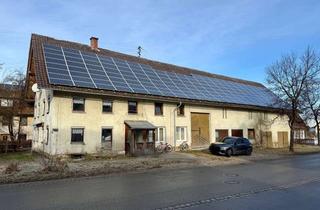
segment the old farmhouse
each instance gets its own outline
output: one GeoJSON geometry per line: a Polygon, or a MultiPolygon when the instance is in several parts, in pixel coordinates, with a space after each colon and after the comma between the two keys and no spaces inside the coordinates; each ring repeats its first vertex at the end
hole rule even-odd
{"type": "Polygon", "coordinates": [[[280,112],[274,104],[275,96],[265,87],[259,83],[237,79],[133,56],[116,52],[101,48],[98,44],[98,38],[92,37],[89,45],[60,40],[44,36],[33,34],[31,39],[27,75],[28,96],[35,94],[33,129],[33,150],[40,151],[53,155],[70,154],[101,153],[148,153],[153,151],[155,146],[161,142],[167,142],[173,146],[177,147],[183,142],[187,142],[191,148],[198,148],[207,147],[212,142],[218,141],[225,136],[243,136],[249,138],[252,142],[270,147],[283,147],[288,145],[289,126],[287,117],[280,112]]]}

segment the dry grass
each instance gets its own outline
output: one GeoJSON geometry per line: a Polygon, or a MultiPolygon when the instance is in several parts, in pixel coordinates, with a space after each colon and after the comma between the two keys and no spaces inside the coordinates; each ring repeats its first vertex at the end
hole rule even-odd
{"type": "Polygon", "coordinates": [[[15,173],[19,171],[20,171],[18,165],[18,163],[16,162],[12,162],[6,167],[5,172],[5,174],[10,174],[15,173]]]}
{"type": "Polygon", "coordinates": [[[320,146],[311,145],[307,145],[295,144],[294,147],[294,152],[290,152],[288,147],[284,148],[267,148],[255,147],[254,149],[254,153],[267,154],[287,155],[302,154],[306,154],[319,153],[320,151],[320,146]]]}
{"type": "Polygon", "coordinates": [[[66,161],[60,158],[52,157],[42,157],[41,160],[41,164],[43,167],[42,171],[47,173],[50,172],[56,172],[61,173],[65,172],[68,168],[68,165],[66,161]]]}
{"type": "Polygon", "coordinates": [[[4,154],[0,154],[0,161],[12,161],[10,160],[15,161],[33,161],[36,157],[37,154],[33,153],[32,155],[31,152],[27,151],[29,152],[15,152],[4,154]]]}

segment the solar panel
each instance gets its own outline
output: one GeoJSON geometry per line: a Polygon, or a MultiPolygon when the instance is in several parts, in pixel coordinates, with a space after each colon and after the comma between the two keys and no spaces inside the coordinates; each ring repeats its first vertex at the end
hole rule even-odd
{"type": "Polygon", "coordinates": [[[263,87],[254,86],[236,82],[194,74],[188,75],[154,69],[151,66],[125,60],[67,48],[44,44],[43,47],[45,61],[49,82],[51,84],[101,89],[134,93],[147,94],[199,100],[223,102],[240,104],[266,106],[271,106],[272,101],[275,97],[269,90],[263,87]]]}

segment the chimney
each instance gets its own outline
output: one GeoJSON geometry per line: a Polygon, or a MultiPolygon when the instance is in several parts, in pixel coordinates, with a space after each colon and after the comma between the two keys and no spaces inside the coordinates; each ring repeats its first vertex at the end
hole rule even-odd
{"type": "Polygon", "coordinates": [[[98,48],[98,38],[96,37],[91,37],[90,40],[90,45],[93,50],[97,50],[98,48]]]}

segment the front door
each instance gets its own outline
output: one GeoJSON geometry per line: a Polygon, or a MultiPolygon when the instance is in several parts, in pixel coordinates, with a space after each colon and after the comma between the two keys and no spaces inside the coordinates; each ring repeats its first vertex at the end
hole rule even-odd
{"type": "Polygon", "coordinates": [[[191,113],[191,135],[192,141],[191,146],[194,147],[206,147],[210,144],[209,133],[209,114],[205,113],[191,113]]]}

